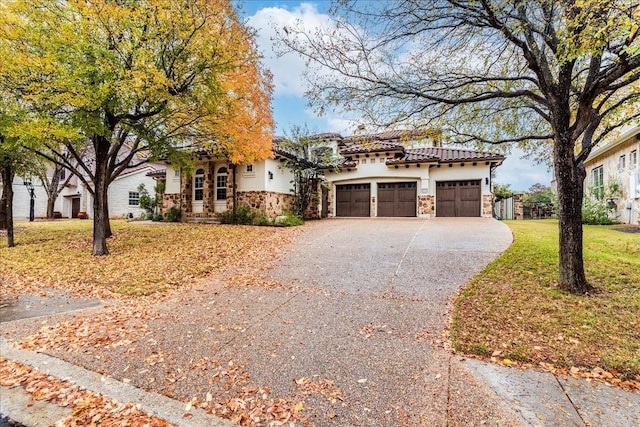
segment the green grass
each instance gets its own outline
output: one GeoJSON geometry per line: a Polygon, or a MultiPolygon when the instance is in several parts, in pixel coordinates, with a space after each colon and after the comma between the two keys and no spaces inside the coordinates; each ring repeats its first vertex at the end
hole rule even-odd
{"type": "Polygon", "coordinates": [[[584,259],[587,278],[596,287],[592,296],[577,296],[566,293],[557,288],[558,266],[558,221],[508,221],[508,225],[514,233],[515,242],[506,252],[492,263],[466,287],[456,302],[451,332],[454,347],[462,352],[484,356],[500,351],[499,357],[531,363],[545,362],[562,367],[604,368],[625,379],[640,379],[640,233],[625,233],[605,226],[584,226],[584,259]]]}
{"type": "Polygon", "coordinates": [[[42,287],[66,289],[79,293],[147,295],[180,286],[194,278],[204,277],[233,262],[253,248],[263,239],[277,233],[276,229],[241,226],[230,226],[165,223],[143,224],[131,223],[121,220],[111,220],[113,235],[108,241],[110,256],[92,257],[92,221],[75,221],[17,223],[15,228],[16,248],[6,248],[6,240],[0,244],[0,281],[3,287],[3,293],[16,293],[31,292],[42,287]]]}

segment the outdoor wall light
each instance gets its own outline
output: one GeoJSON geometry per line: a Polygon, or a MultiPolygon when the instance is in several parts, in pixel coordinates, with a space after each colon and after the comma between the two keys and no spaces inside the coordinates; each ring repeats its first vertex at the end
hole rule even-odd
{"type": "Polygon", "coordinates": [[[485,184],[488,185],[489,183],[489,178],[487,177],[485,177],[485,184]]]}
{"type": "Polygon", "coordinates": [[[268,175],[269,180],[273,180],[274,176],[274,174],[270,171],[269,170],[268,175]]]}

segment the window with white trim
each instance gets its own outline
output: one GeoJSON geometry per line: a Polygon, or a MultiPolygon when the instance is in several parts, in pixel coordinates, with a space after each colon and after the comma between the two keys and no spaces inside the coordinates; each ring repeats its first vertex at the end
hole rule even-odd
{"type": "Polygon", "coordinates": [[[130,191],[128,194],[128,205],[131,206],[139,206],[140,197],[139,192],[130,191]]]}
{"type": "Polygon", "coordinates": [[[635,169],[637,166],[637,161],[638,163],[637,156],[637,150],[632,150],[630,153],[629,162],[629,166],[631,169],[635,169]]]}
{"type": "Polygon", "coordinates": [[[246,166],[246,172],[251,173],[249,172],[253,172],[253,164],[249,164],[247,165],[246,166]]]}
{"type": "Polygon", "coordinates": [[[591,188],[593,195],[597,198],[602,198],[604,195],[604,188],[603,169],[602,165],[595,168],[591,170],[591,188]]]}
{"type": "Polygon", "coordinates": [[[227,167],[222,167],[218,169],[216,176],[216,200],[226,200],[227,190],[227,167]]]}
{"type": "Polygon", "coordinates": [[[624,154],[619,157],[619,170],[624,170],[626,166],[626,154],[625,156],[624,154]]]}
{"type": "Polygon", "coordinates": [[[196,171],[194,178],[194,201],[203,201],[204,181],[204,169],[201,168],[196,171]]]}

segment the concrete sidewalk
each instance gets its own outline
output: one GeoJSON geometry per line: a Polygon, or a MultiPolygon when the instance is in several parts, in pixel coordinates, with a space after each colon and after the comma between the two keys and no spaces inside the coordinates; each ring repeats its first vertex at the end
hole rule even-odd
{"type": "MultiPolygon", "coordinates": [[[[207,414],[203,410],[191,408],[187,411],[184,403],[156,393],[152,393],[66,362],[60,359],[36,352],[16,349],[10,343],[0,336],[0,357],[19,362],[32,367],[39,371],[62,380],[66,380],[83,388],[124,403],[135,403],[145,413],[161,418],[173,424],[188,427],[208,426],[217,427],[232,427],[232,423],[207,414]]],[[[71,408],[65,408],[46,401],[31,401],[23,389],[19,387],[0,387],[0,414],[8,417],[12,420],[30,427],[54,425],[72,412],[71,408]]]]}
{"type": "MultiPolygon", "coordinates": [[[[546,372],[509,368],[471,359],[463,363],[475,375],[485,381],[489,386],[511,409],[515,418],[524,426],[573,426],[632,427],[640,425],[640,394],[627,392],[595,382],[571,378],[563,379],[546,372]]],[[[187,412],[183,403],[155,393],[151,393],[52,357],[37,352],[13,349],[7,341],[0,337],[0,357],[21,362],[57,378],[67,380],[84,388],[119,401],[138,404],[142,411],[163,419],[173,424],[186,427],[196,426],[230,427],[234,424],[207,414],[202,410],[191,408],[187,412]]],[[[53,425],[70,414],[72,410],[44,401],[31,401],[21,387],[0,387],[0,414],[26,426],[32,427],[53,425]]],[[[506,418],[504,426],[510,423],[506,418]]]]}
{"type": "Polygon", "coordinates": [[[573,426],[632,427],[640,426],[640,393],[633,393],[601,383],[582,379],[557,377],[550,373],[531,369],[524,370],[506,367],[471,359],[466,361],[467,367],[479,378],[485,381],[491,389],[511,407],[525,425],[538,426],[573,426]]]}

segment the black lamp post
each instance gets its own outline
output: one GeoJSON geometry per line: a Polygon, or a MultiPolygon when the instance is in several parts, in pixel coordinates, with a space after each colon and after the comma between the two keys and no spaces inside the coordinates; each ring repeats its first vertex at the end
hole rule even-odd
{"type": "Polygon", "coordinates": [[[34,221],[35,198],[35,192],[33,184],[29,181],[24,181],[23,183],[26,187],[29,193],[30,199],[30,208],[29,221],[32,222],[34,221]]]}

